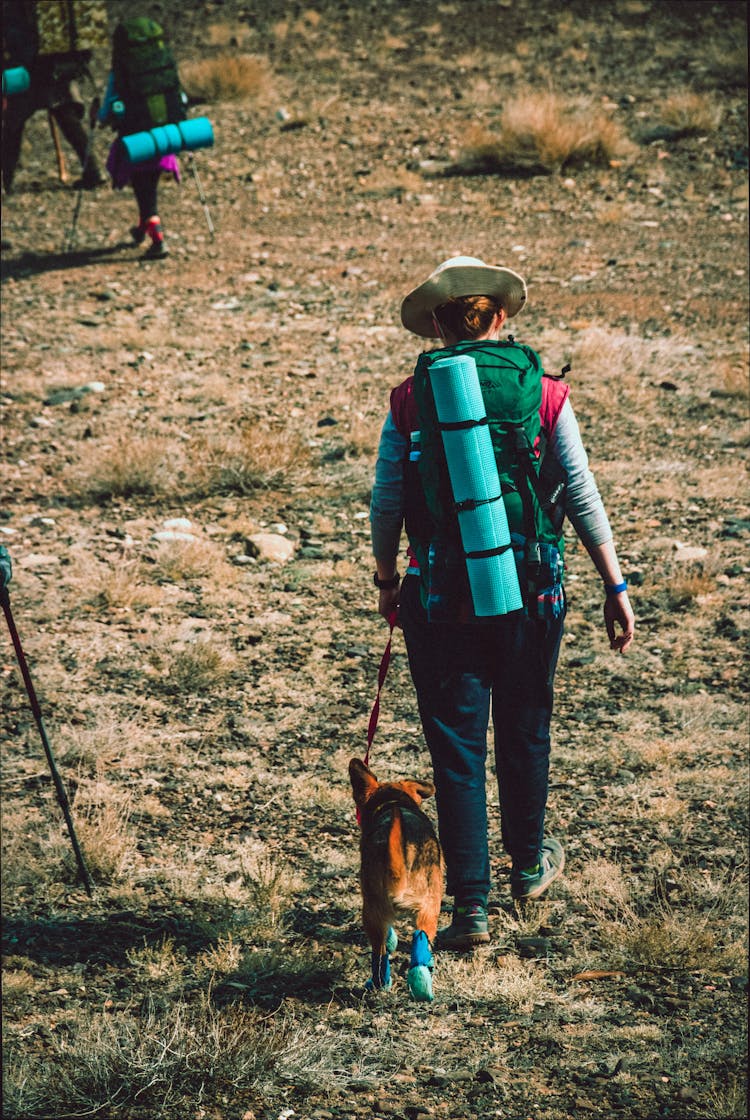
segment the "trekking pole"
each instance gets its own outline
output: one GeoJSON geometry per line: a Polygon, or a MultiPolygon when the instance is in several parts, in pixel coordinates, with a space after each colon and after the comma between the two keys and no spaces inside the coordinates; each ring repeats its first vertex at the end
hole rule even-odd
{"type": "Polygon", "coordinates": [[[208,227],[211,238],[214,238],[215,231],[201,183],[198,173],[194,156],[191,152],[189,161],[196,184],[201,204],[202,204],[208,227]]]}
{"type": "Polygon", "coordinates": [[[58,127],[54,117],[52,111],[48,109],[48,120],[56,155],[59,180],[64,183],[67,182],[68,178],[58,127]]]}
{"type": "Polygon", "coordinates": [[[101,102],[98,96],[92,100],[89,112],[89,129],[82,167],[80,184],[78,190],[71,226],[68,236],[66,247],[66,251],[71,251],[77,238],[77,225],[81,207],[84,188],[83,184],[87,166],[93,144],[93,139],[97,116],[101,102]]]}
{"type": "Polygon", "coordinates": [[[31,706],[40,734],[57,794],[58,801],[62,809],[79,872],[89,897],[93,897],[93,884],[76,835],[67,795],[55,761],[54,755],[45,730],[41,712],[19,637],[13,619],[7,585],[13,576],[10,555],[4,546],[0,546],[0,598],[31,706]]]}

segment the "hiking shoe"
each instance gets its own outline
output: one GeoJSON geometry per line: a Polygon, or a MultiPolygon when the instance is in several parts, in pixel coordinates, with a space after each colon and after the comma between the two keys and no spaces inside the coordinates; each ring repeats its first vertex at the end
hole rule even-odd
{"type": "Polygon", "coordinates": [[[144,229],[151,239],[152,244],[143,256],[147,259],[158,259],[168,255],[168,251],[164,241],[164,236],[162,226],[159,217],[155,215],[147,220],[144,229]]]}
{"type": "Polygon", "coordinates": [[[143,259],[161,259],[170,255],[163,236],[160,241],[155,239],[143,255],[143,259]]]}
{"type": "Polygon", "coordinates": [[[107,181],[107,177],[99,170],[91,171],[86,170],[82,176],[74,181],[73,185],[74,189],[85,190],[94,190],[101,186],[105,185],[107,181]]]}
{"type": "Polygon", "coordinates": [[[131,227],[130,232],[131,237],[135,245],[141,245],[145,239],[146,233],[146,226],[140,224],[135,226],[131,227]]]}
{"type": "Polygon", "coordinates": [[[436,948],[460,951],[467,951],[480,944],[485,944],[489,942],[488,920],[486,908],[477,904],[469,906],[454,906],[452,923],[436,933],[436,948]]]}
{"type": "Polygon", "coordinates": [[[543,841],[538,864],[533,867],[520,871],[511,871],[511,891],[513,899],[524,900],[531,900],[539,898],[564,870],[565,856],[563,846],[554,838],[548,837],[543,841]]]}

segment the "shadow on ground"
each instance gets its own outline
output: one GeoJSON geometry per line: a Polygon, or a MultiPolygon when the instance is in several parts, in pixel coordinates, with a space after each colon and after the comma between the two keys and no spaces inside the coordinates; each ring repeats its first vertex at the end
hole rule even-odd
{"type": "MultiPolygon", "coordinates": [[[[92,249],[63,251],[56,253],[44,253],[24,252],[14,259],[4,260],[0,263],[0,278],[3,282],[8,279],[22,279],[41,274],[95,265],[127,248],[133,248],[133,241],[123,240],[114,245],[92,249]]],[[[4,248],[5,252],[12,251],[12,244],[10,249],[4,248]]]]}
{"type": "Polygon", "coordinates": [[[126,962],[128,950],[168,939],[193,953],[213,945],[230,925],[230,916],[225,912],[209,918],[192,915],[176,915],[168,911],[154,910],[145,915],[124,911],[87,918],[32,918],[21,915],[4,919],[1,943],[5,954],[25,957],[44,965],[66,966],[81,962],[89,964],[126,962]]]}

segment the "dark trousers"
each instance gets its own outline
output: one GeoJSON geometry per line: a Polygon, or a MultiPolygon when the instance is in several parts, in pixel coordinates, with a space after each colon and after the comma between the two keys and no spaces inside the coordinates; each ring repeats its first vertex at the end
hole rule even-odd
{"type": "Polygon", "coordinates": [[[101,173],[90,140],[90,133],[83,125],[84,106],[79,93],[76,79],[82,70],[69,60],[50,57],[37,59],[30,71],[31,83],[27,92],[9,97],[3,111],[2,130],[2,178],[5,189],[9,192],[20,155],[24,127],[30,116],[38,110],[47,110],[52,114],[64,137],[74,150],[81,164],[84,181],[93,185],[100,177],[101,173]]]}
{"type": "Polygon", "coordinates": [[[139,212],[139,219],[142,226],[150,218],[158,214],[158,185],[161,172],[157,169],[140,170],[134,169],[132,173],[131,182],[139,212]]]}
{"type": "Polygon", "coordinates": [[[446,859],[448,891],[459,904],[486,903],[491,883],[487,831],[486,782],[487,730],[492,711],[503,842],[516,870],[528,869],[537,862],[543,837],[548,783],[553,684],[564,620],[533,620],[518,612],[490,624],[459,625],[428,622],[420,600],[418,576],[404,579],[400,597],[400,615],[424,733],[433,764],[440,838],[446,859]]]}

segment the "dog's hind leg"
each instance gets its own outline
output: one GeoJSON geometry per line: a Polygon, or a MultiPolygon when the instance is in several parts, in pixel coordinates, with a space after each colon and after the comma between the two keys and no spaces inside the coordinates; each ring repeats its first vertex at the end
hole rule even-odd
{"type": "Polygon", "coordinates": [[[371,958],[372,976],[365,984],[366,990],[389,990],[392,986],[392,979],[390,965],[390,952],[394,951],[398,942],[395,932],[391,926],[384,929],[381,920],[364,912],[363,917],[363,923],[372,947],[371,958]]]}
{"type": "Polygon", "coordinates": [[[432,1001],[434,997],[432,982],[432,973],[434,965],[434,961],[427,935],[424,930],[416,929],[413,935],[409,970],[407,976],[407,983],[410,991],[414,998],[420,1000],[432,1001]]]}
{"type": "Polygon", "coordinates": [[[407,976],[407,984],[414,999],[430,1001],[434,999],[432,979],[434,964],[431,946],[436,936],[442,895],[442,879],[432,875],[430,882],[430,889],[424,898],[416,916],[416,929],[413,935],[409,970],[407,976]]]}
{"type": "Polygon", "coordinates": [[[372,977],[365,983],[365,988],[370,991],[377,990],[389,991],[392,986],[392,979],[390,967],[390,960],[388,952],[380,953],[373,950],[371,956],[372,977]]]}

